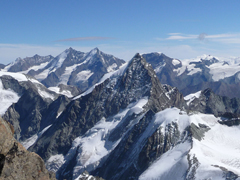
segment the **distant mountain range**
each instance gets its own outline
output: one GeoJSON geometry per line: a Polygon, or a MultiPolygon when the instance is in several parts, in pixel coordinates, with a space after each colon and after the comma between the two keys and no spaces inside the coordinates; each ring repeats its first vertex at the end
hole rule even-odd
{"type": "Polygon", "coordinates": [[[66,85],[70,85],[78,87],[82,91],[84,91],[99,81],[102,76],[106,73],[113,71],[119,68],[124,62],[124,61],[115,57],[111,55],[106,54],[100,51],[96,48],[87,53],[82,52],[69,48],[56,57],[48,56],[42,56],[36,55],[32,57],[24,58],[25,59],[18,58],[12,63],[4,67],[1,71],[24,73],[31,76],[35,78],[47,87],[55,87],[61,84],[66,85]]]}
{"type": "Polygon", "coordinates": [[[143,54],[143,56],[153,67],[161,83],[170,85],[177,88],[185,95],[187,95],[208,88],[210,88],[216,93],[223,96],[227,96],[231,98],[236,97],[240,97],[240,93],[238,90],[240,86],[240,58],[220,59],[216,57],[208,55],[204,55],[194,59],[185,60],[181,61],[177,59],[170,58],[165,55],[161,53],[151,53],[147,54],[143,54]]]}
{"type": "MultiPolygon", "coordinates": [[[[51,88],[57,92],[63,90],[69,86],[68,90],[72,89],[72,86],[75,86],[73,95],[69,95],[69,97],[86,90],[99,81],[104,74],[118,69],[125,61],[102,52],[97,48],[94,49],[87,53],[82,52],[69,48],[54,58],[53,56],[42,56],[36,55],[32,57],[28,57],[23,59],[18,58],[12,63],[6,66],[0,65],[1,71],[25,73],[35,78],[47,87],[51,88]]],[[[161,53],[149,53],[142,55],[152,66],[162,84],[167,84],[177,88],[185,95],[197,92],[207,88],[211,88],[216,93],[223,96],[227,96],[231,98],[236,97],[240,97],[240,91],[237,90],[240,86],[240,58],[219,58],[208,55],[201,56],[194,59],[182,60],[171,58],[161,53]]]]}
{"type": "Polygon", "coordinates": [[[215,179],[234,180],[240,178],[240,159],[239,150],[240,144],[238,140],[240,119],[240,99],[223,96],[215,93],[216,89],[211,89],[206,86],[216,83],[233,83],[227,79],[236,77],[234,86],[237,86],[238,59],[224,61],[212,56],[204,56],[191,60],[182,61],[168,57],[161,53],[137,54],[129,61],[123,65],[123,61],[94,49],[88,53],[81,53],[70,48],[54,58],[50,56],[45,57],[35,56],[27,61],[18,59],[13,63],[6,66],[0,72],[0,112],[2,117],[13,125],[15,138],[21,142],[25,148],[40,155],[43,159],[48,170],[55,172],[59,180],[68,179],[81,180],[90,178],[95,179],[117,180],[128,179],[139,180],[158,179],[164,180],[169,179],[189,180],[196,179],[215,179]],[[67,72],[69,84],[72,75],[91,70],[91,75],[84,75],[85,80],[89,82],[88,88],[79,90],[83,85],[76,87],[62,82],[67,72]],[[56,75],[60,81],[48,88],[44,85],[50,77],[56,75]],[[90,76],[96,74],[95,70],[102,73],[90,87],[90,76]],[[39,81],[30,76],[30,72],[37,72],[35,77],[46,77],[39,81]],[[77,60],[75,65],[69,62],[74,53],[77,60]],[[21,72],[10,72],[11,66],[13,71],[17,63],[21,72]],[[104,71],[98,71],[98,67],[104,67],[104,71]],[[190,92],[195,92],[191,94],[187,94],[187,86],[190,92]],[[178,85],[179,89],[169,85],[178,85]],[[180,90],[188,95],[184,97],[180,90]],[[37,63],[39,58],[42,63],[37,63]],[[221,74],[224,69],[225,74],[221,74]],[[82,70],[78,70],[81,66],[82,70]]]}

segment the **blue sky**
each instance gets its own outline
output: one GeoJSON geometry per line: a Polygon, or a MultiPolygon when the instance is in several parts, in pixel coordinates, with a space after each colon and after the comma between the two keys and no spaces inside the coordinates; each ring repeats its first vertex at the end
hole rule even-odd
{"type": "Polygon", "coordinates": [[[239,9],[240,5],[240,1],[213,0],[209,1],[201,0],[170,0],[166,1],[156,0],[89,0],[38,0],[34,1],[30,0],[0,0],[0,63],[6,64],[13,61],[18,57],[32,56],[36,54],[43,55],[58,55],[68,47],[72,47],[80,51],[86,52],[96,47],[105,52],[127,60],[131,59],[135,53],[162,52],[170,57],[182,59],[195,57],[204,54],[209,54],[217,56],[240,56],[240,14],[239,9]]]}

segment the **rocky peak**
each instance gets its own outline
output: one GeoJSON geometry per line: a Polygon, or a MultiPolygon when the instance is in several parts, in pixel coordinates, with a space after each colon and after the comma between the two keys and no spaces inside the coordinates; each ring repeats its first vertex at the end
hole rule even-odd
{"type": "Polygon", "coordinates": [[[32,57],[36,59],[37,59],[41,57],[40,55],[36,54],[32,57]]]}
{"type": "Polygon", "coordinates": [[[131,61],[130,60],[129,66],[125,73],[122,79],[126,79],[125,82],[126,85],[128,81],[133,83],[134,86],[138,85],[140,86],[135,89],[142,89],[141,92],[144,97],[144,90],[146,91],[145,95],[149,95],[149,100],[147,104],[147,107],[152,110],[152,111],[157,112],[164,109],[168,107],[175,106],[181,108],[181,109],[185,107],[185,105],[183,97],[180,92],[176,89],[170,88],[170,85],[168,89],[167,89],[162,86],[158,78],[157,77],[155,72],[151,65],[138,53],[137,53],[131,61]],[[134,79],[133,76],[137,80],[132,80],[134,79]],[[143,82],[142,84],[139,82],[143,82]]]}
{"type": "Polygon", "coordinates": [[[15,63],[20,62],[18,61],[22,61],[22,59],[23,58],[20,57],[16,58],[15,63]]]}

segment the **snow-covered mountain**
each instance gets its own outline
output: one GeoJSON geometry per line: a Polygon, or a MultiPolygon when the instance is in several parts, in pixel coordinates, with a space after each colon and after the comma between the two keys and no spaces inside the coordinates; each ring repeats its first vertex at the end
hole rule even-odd
{"type": "Polygon", "coordinates": [[[240,75],[239,77],[240,69],[240,62],[239,58],[218,58],[213,56],[207,55],[203,55],[194,59],[188,59],[180,61],[180,60],[167,57],[167,56],[161,53],[151,53],[142,55],[149,63],[151,63],[161,83],[170,85],[176,87],[185,95],[187,95],[207,88],[211,88],[214,92],[220,95],[231,97],[240,97],[240,92],[236,89],[239,89],[240,85],[240,75]]]}
{"type": "Polygon", "coordinates": [[[82,52],[69,48],[54,58],[50,56],[43,57],[36,55],[30,58],[23,58],[25,59],[18,58],[12,63],[3,68],[2,71],[13,72],[17,72],[27,74],[33,76],[47,87],[56,87],[61,84],[66,85],[70,85],[78,87],[82,91],[84,91],[99,81],[102,76],[106,73],[113,71],[119,68],[124,62],[124,61],[115,57],[111,55],[106,54],[102,52],[97,48],[94,49],[87,53],[82,52]]]}
{"type": "Polygon", "coordinates": [[[31,69],[36,70],[42,68],[48,64],[54,57],[50,55],[48,56],[40,56],[36,54],[32,57],[27,57],[23,59],[19,57],[13,62],[9,64],[3,68],[3,71],[14,72],[21,72],[27,74],[31,69]]]}
{"type": "MultiPolygon", "coordinates": [[[[240,141],[236,138],[240,132],[239,126],[240,100],[236,98],[232,99],[215,94],[210,88],[184,97],[177,88],[160,84],[158,71],[162,74],[162,78],[174,80],[174,76],[167,76],[167,68],[174,68],[171,72],[177,74],[183,66],[189,66],[179,61],[158,53],[154,53],[146,55],[136,54],[130,61],[117,70],[108,73],[101,77],[98,82],[81,94],[72,98],[54,93],[32,78],[24,75],[15,77],[16,73],[0,72],[5,74],[1,76],[2,97],[9,93],[9,104],[13,103],[10,107],[5,108],[3,118],[15,124],[15,134],[25,147],[39,154],[44,160],[48,170],[56,172],[58,180],[73,179],[80,180],[90,178],[97,179],[101,177],[107,180],[138,179],[144,180],[153,179],[182,179],[186,180],[199,179],[240,179],[240,158],[239,153],[240,141]],[[41,95],[47,93],[52,93],[54,98],[46,98],[41,95]],[[153,66],[145,60],[145,56],[151,56],[153,66]],[[40,84],[42,93],[38,93],[36,84],[40,84]],[[162,56],[163,62],[155,61],[162,56]]],[[[206,57],[205,61],[199,60],[208,66],[219,63],[219,59],[206,57]]],[[[193,73],[198,70],[192,70],[192,75],[187,75],[191,71],[186,68],[184,73],[189,77],[200,72],[193,73]]],[[[194,68],[200,67],[197,60],[194,68]]]]}

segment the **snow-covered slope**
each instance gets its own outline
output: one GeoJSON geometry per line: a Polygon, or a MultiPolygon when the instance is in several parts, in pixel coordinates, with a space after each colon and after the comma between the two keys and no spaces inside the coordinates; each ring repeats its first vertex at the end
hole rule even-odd
{"type": "Polygon", "coordinates": [[[177,121],[182,116],[181,123],[185,123],[185,131],[187,126],[191,127],[194,135],[191,137],[191,141],[184,141],[179,143],[153,162],[150,167],[142,173],[139,179],[143,180],[152,179],[224,179],[239,179],[240,174],[239,169],[240,162],[239,159],[239,151],[240,141],[236,138],[240,132],[239,126],[235,127],[231,127],[220,124],[221,119],[214,116],[199,113],[190,115],[185,114],[181,115],[174,113],[178,109],[169,109],[157,114],[162,114],[165,112],[165,117],[161,117],[160,119],[164,120],[161,126],[166,126],[169,122],[168,118],[174,115],[174,118],[169,119],[177,121]],[[195,131],[199,129],[199,132],[195,131]],[[201,134],[201,137],[197,136],[201,134]]]}
{"type": "Polygon", "coordinates": [[[2,81],[0,79],[0,116],[2,116],[12,104],[17,102],[19,99],[20,98],[17,93],[13,91],[10,89],[5,90],[3,87],[2,81]]]}
{"type": "MultiPolygon", "coordinates": [[[[21,82],[30,82],[35,88],[38,92],[39,95],[43,98],[48,99],[55,100],[57,96],[56,95],[54,92],[48,90],[45,86],[35,79],[30,76],[28,76],[24,74],[18,73],[6,72],[0,71],[0,78],[9,77],[13,78],[14,79],[20,83],[21,82]]],[[[6,95],[7,95],[7,91],[9,93],[14,93],[14,91],[10,89],[5,90],[3,87],[2,81],[0,86],[3,91],[1,92],[4,93],[6,95]]],[[[14,101],[12,102],[17,102],[19,98],[18,96],[18,99],[14,96],[12,100],[14,101]]],[[[9,98],[6,99],[7,96],[2,98],[6,100],[9,98]]],[[[13,94],[12,94],[8,96],[13,96],[13,94]]],[[[11,98],[8,100],[10,100],[12,98],[8,97],[11,98]]]]}

